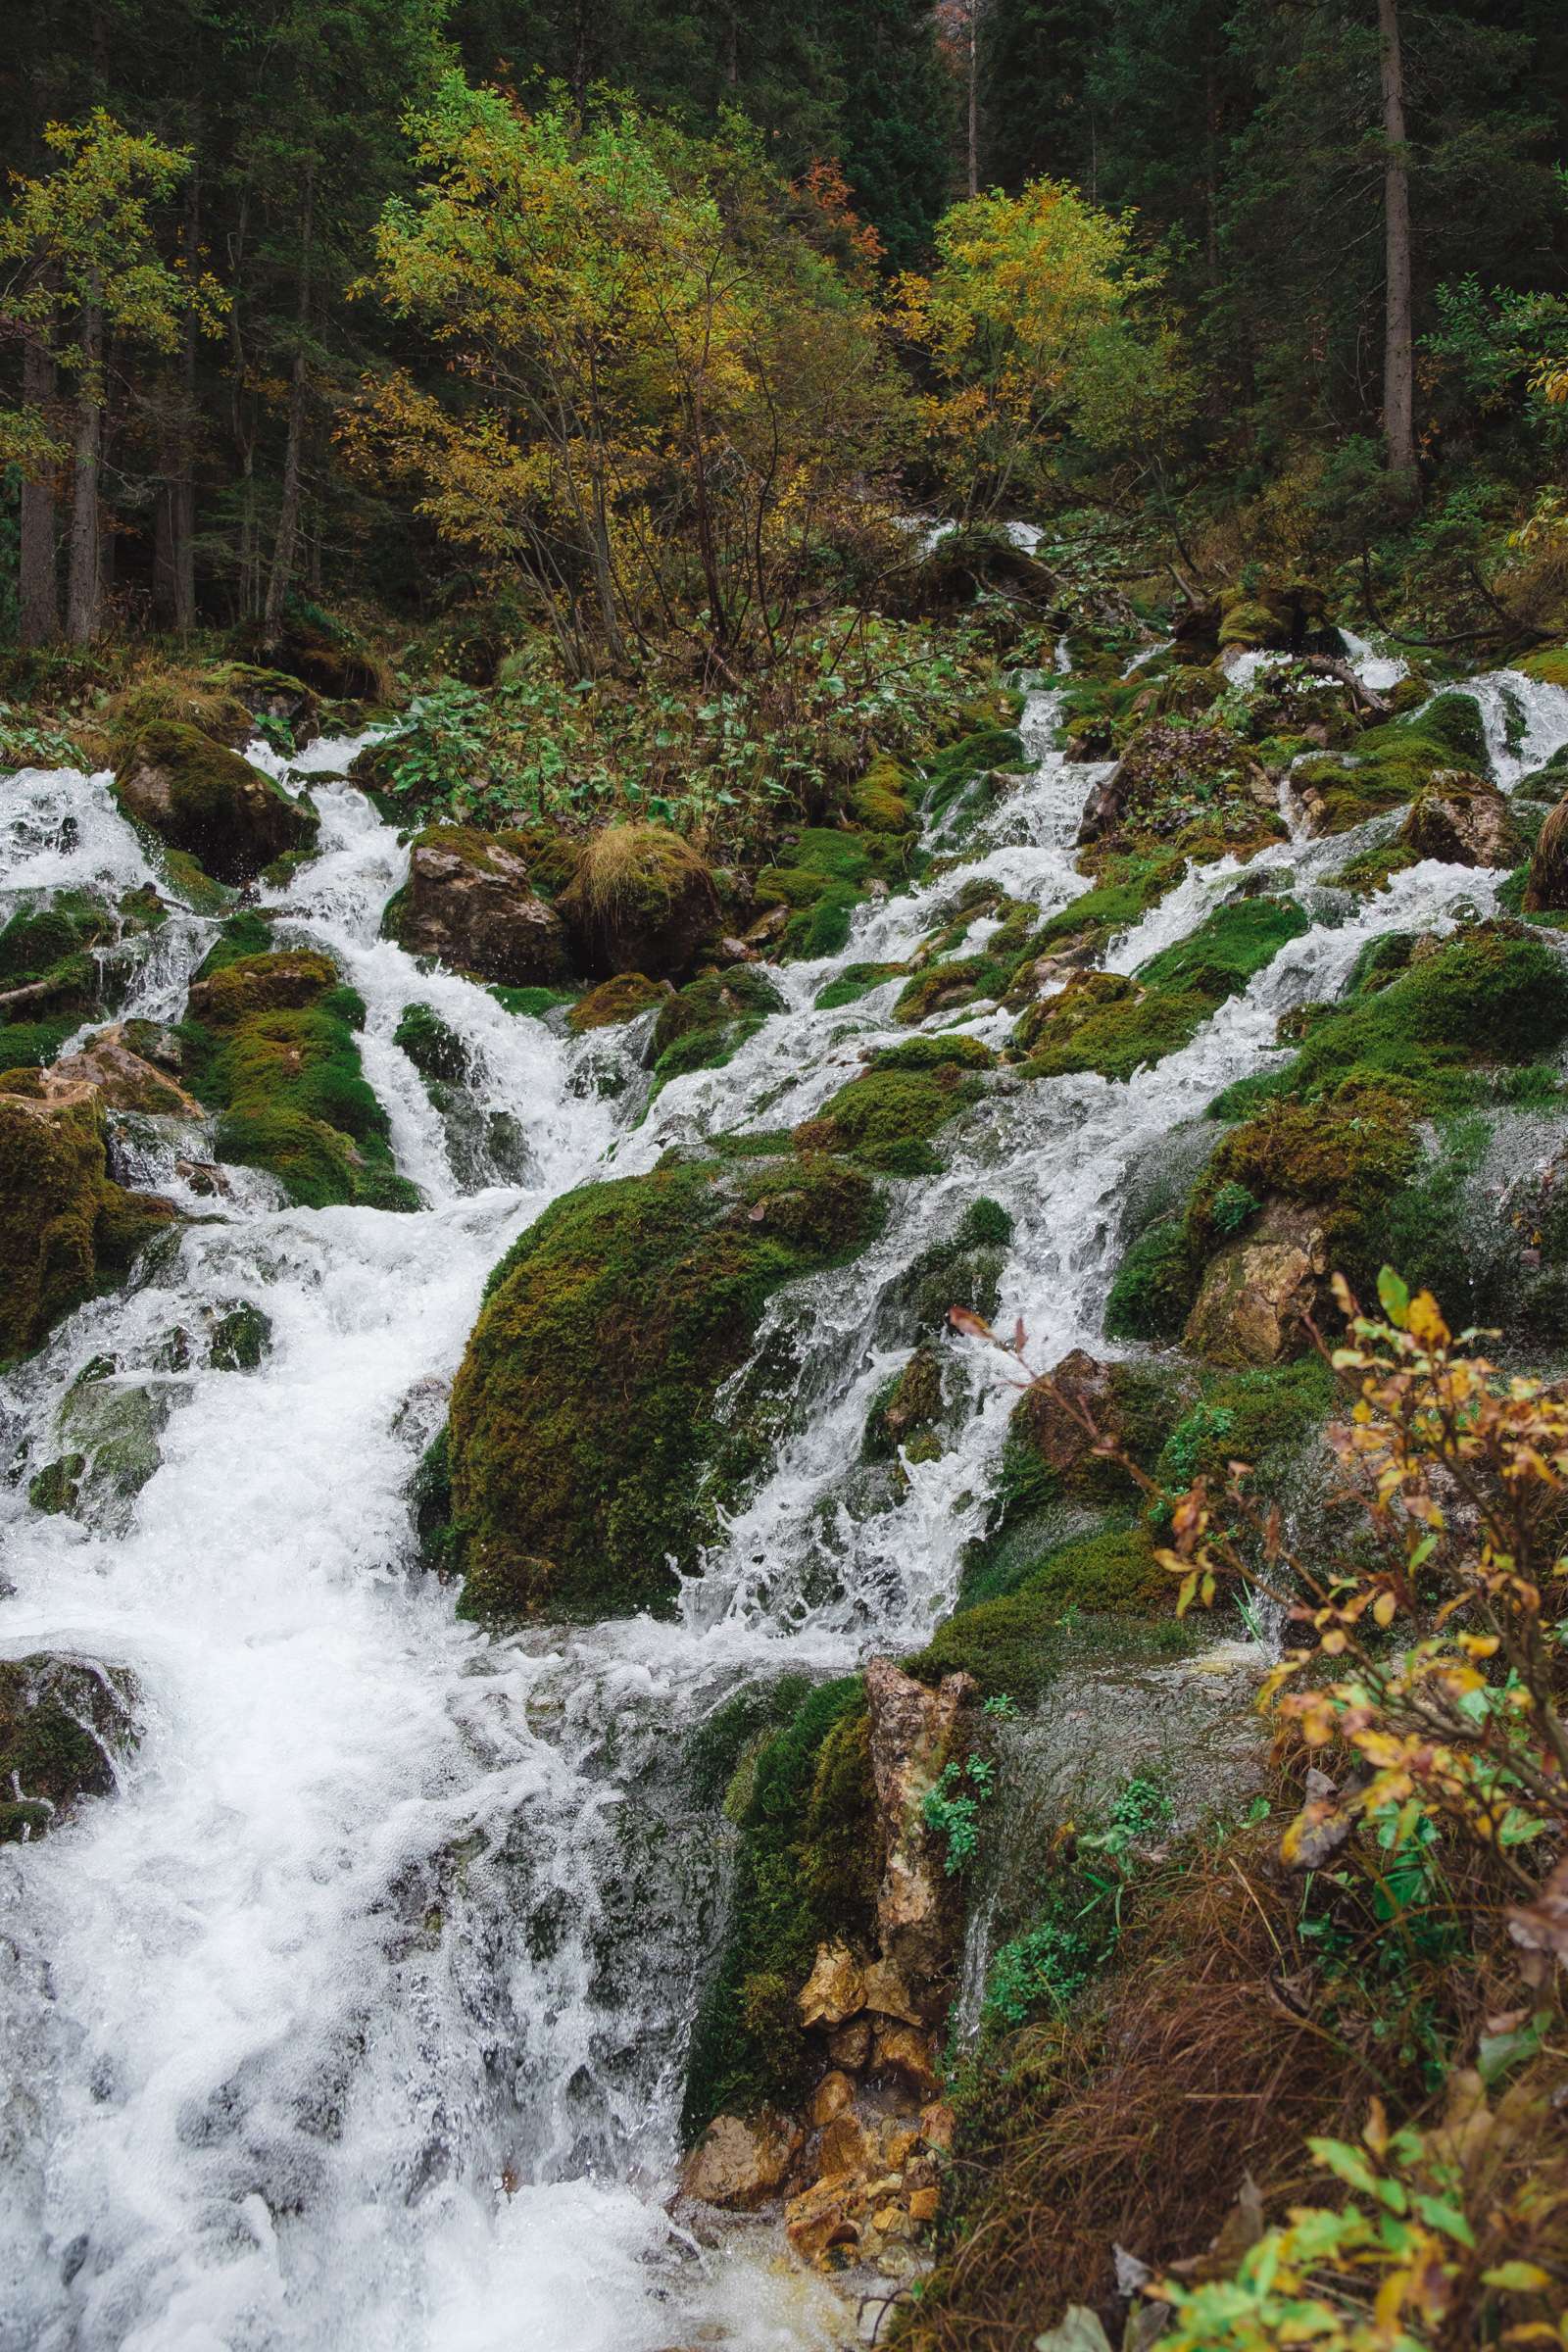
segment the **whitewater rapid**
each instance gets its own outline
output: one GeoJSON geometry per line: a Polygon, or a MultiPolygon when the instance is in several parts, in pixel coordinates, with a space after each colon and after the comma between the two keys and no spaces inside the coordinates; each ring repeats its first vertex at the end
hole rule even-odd
{"type": "MultiPolygon", "coordinates": [[[[861,1260],[775,1298],[755,1354],[786,1340],[798,1366],[775,1464],[664,1616],[494,1641],[456,1621],[452,1593],[416,1567],[407,1494],[496,1258],[560,1193],[727,1131],[776,1129],[811,1115],[876,1045],[903,1041],[896,978],[835,1012],[814,1000],[852,962],[904,958],[976,877],[1052,913],[1085,890],[1072,849],[1084,798],[1103,773],[1056,751],[1057,690],[1036,687],[1024,711],[1028,772],[934,880],[859,911],[841,955],[769,972],[786,1003],[724,1067],[675,1079],[648,1107],[641,1024],[573,1042],[561,1020],[509,1015],[482,987],[416,963],[378,931],[408,855],[363,795],[330,777],[356,742],[321,742],[289,772],[322,819],[316,858],[267,900],[281,940],[327,949],[368,1006],[362,1053],[420,1211],[288,1208],[270,1180],[237,1170],[227,1194],[197,1193],[175,1168],[212,1155],[210,1134],[143,1121],[121,1141],[122,1165],[174,1197],[195,1220],[122,1292],[83,1306],[0,1386],[4,1457],[39,1466],[72,1380],[96,1355],[167,1403],[157,1471],[112,1528],[31,1510],[24,1476],[0,1489],[0,1656],[54,1650],[130,1670],[139,1690],[140,1739],[118,1791],[37,1844],[0,1848],[0,2249],[4,2352],[644,2352],[700,2339],[755,2352],[802,2352],[853,2333],[854,2314],[756,2231],[697,2247],[668,2219],[685,2033],[723,1920],[725,1856],[675,1771],[679,1734],[746,1681],[791,1668],[828,1674],[917,1642],[953,1600],[962,1545],[978,1532],[1013,1392],[985,1350],[948,1342],[971,1404],[956,1443],[872,1511],[845,1493],[871,1398],[907,1350],[878,1343],[878,1305],[891,1280],[985,1194],[1014,1215],[1001,1312],[1024,1318],[1038,1364],[1099,1336],[1130,1171],[1223,1086],[1271,1063],[1279,1012],[1342,987],[1365,939],[1390,928],[1440,929],[1492,904],[1499,877],[1423,863],[1368,903],[1315,890],[1348,845],[1282,844],[1252,863],[1291,878],[1315,920],[1182,1052],[1130,1080],[1002,1081],[949,1135],[942,1177],[891,1187],[888,1229],[861,1260]],[[516,1132],[507,1170],[466,1174],[394,1031],[411,1003],[431,1004],[468,1049],[474,1102],[516,1132]],[[238,1300],[266,1311],[273,1345],[255,1372],[169,1367],[171,1332],[200,1333],[238,1300]]],[[[61,888],[170,890],[99,777],[24,771],[0,804],[0,912],[61,888]]],[[[216,927],[188,908],[127,954],[126,1013],[172,1019],[216,927]]],[[[1524,725],[1489,680],[1477,684],[1504,782],[1568,737],[1568,697],[1533,689],[1524,725]]],[[[1126,971],[1202,919],[1235,875],[1230,861],[1188,877],[1107,958],[1126,971]]],[[[985,1005],[927,1024],[1000,1041],[1007,1019],[985,1005]]]]}

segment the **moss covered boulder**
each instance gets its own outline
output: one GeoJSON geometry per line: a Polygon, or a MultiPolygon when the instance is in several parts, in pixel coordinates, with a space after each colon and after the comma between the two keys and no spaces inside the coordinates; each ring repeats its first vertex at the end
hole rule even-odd
{"type": "Polygon", "coordinates": [[[137,735],[116,772],[114,791],[122,810],[176,851],[194,857],[206,873],[229,885],[253,880],[277,858],[306,850],[315,842],[319,822],[312,808],[295,801],[270,778],[196,729],[173,721],[146,725],[137,735]]]}
{"type": "Polygon", "coordinates": [[[1523,900],[1525,912],[1536,913],[1568,909],[1568,797],[1554,805],[1541,828],[1530,858],[1523,900]]]}
{"type": "Polygon", "coordinates": [[[657,1087],[686,1072],[725,1065],[773,1013],[784,1009],[784,999],[763,972],[742,965],[727,971],[705,974],[662,1003],[649,1047],[657,1087]]]}
{"type": "Polygon", "coordinates": [[[909,1176],[939,1172],[942,1163],[930,1141],[949,1120],[980,1099],[994,1054],[974,1038],[921,1038],[875,1054],[869,1070],[838,1090],[818,1114],[796,1129],[796,1143],[804,1150],[840,1153],[887,1175],[909,1176]]]}
{"type": "Polygon", "coordinates": [[[30,1842],[63,1821],[83,1799],[111,1794],[116,1787],[116,1762],[133,1746],[136,1689],[131,1676],[69,1657],[41,1652],[0,1665],[0,1841],[30,1842]]]}
{"type": "Polygon", "coordinates": [[[1416,858],[1486,868],[1513,867],[1523,848],[1506,797],[1487,778],[1460,770],[1436,772],[1416,799],[1398,836],[1399,844],[1416,858]]]}
{"type": "Polygon", "coordinates": [[[277,1177],[292,1202],[315,1207],[343,1203],[406,1210],[419,1205],[417,1191],[395,1171],[386,1113],[364,1077],[355,1033],[365,1017],[361,1001],[341,984],[331,958],[312,951],[252,951],[262,926],[244,916],[232,920],[192,985],[187,1017],[179,1033],[189,1084],[204,1104],[220,1114],[216,1145],[221,1159],[262,1168],[277,1177]]]}
{"type": "Polygon", "coordinates": [[[60,1088],[46,1098],[43,1079],[31,1072],[10,1072],[0,1082],[0,1360],[24,1354],[38,1345],[58,1318],[127,1269],[140,1245],[174,1219],[172,1204],[154,1197],[126,1193],[108,1176],[102,1112],[95,1089],[83,1083],[60,1088]]]}
{"type": "Polygon", "coordinates": [[[875,1189],[861,1172],[823,1158],[786,1158],[728,1172],[708,1164],[664,1164],[652,1175],[587,1187],[555,1203],[498,1266],[453,1391],[450,1450],[455,1546],[466,1576],[463,1609],[475,1617],[609,1612],[665,1605],[672,1595],[669,1562],[690,1570],[705,1531],[704,1477],[722,1447],[716,1391],[744,1360],[768,1297],[793,1277],[851,1258],[872,1236],[880,1218],[875,1189]]]}
{"type": "Polygon", "coordinates": [[[634,972],[656,979],[678,974],[692,963],[701,945],[718,929],[721,911],[712,876],[703,858],[685,838],[658,824],[630,823],[608,826],[590,837],[577,853],[569,879],[556,903],[583,968],[599,977],[634,972]]]}
{"type": "Polygon", "coordinates": [[[532,885],[524,836],[510,832],[490,833],[466,826],[434,826],[418,834],[412,845],[409,879],[389,911],[389,928],[411,954],[429,956],[480,978],[513,986],[552,985],[567,977],[569,961],[566,928],[562,918],[532,885]]]}
{"type": "Polygon", "coordinates": [[[1102,871],[1111,857],[1190,856],[1212,858],[1228,852],[1241,854],[1286,836],[1276,784],[1255,754],[1228,727],[1210,720],[1188,722],[1159,718],[1145,723],[1129,741],[1117,765],[1087,802],[1078,836],[1090,870],[1102,871]]]}
{"type": "Polygon", "coordinates": [[[615,976],[588,991],[573,1004],[566,1014],[567,1026],[574,1035],[629,1022],[652,1006],[663,1003],[670,994],[670,984],[653,981],[638,971],[615,976]]]}

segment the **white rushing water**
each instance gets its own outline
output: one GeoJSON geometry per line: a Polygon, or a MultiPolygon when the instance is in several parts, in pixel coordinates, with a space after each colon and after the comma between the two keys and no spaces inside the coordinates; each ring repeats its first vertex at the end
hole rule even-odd
{"type": "MultiPolygon", "coordinates": [[[[951,1601],[1015,1394],[981,1348],[946,1342],[972,1407],[956,1443],[867,1503],[848,1479],[871,1397],[908,1349],[885,1312],[892,1280],[984,1194],[1014,1215],[1002,1313],[1024,1317],[1040,1364],[1098,1336],[1129,1172],[1228,1082],[1271,1064],[1278,1013],[1342,987],[1365,939],[1391,927],[1442,928],[1491,900],[1498,877],[1424,863],[1368,904],[1339,899],[1183,1051],[1128,1082],[1002,1080],[953,1132],[942,1177],[891,1187],[888,1229],[858,1263],[775,1298],[754,1356],[792,1364],[777,1460],[668,1616],[493,1642],[454,1619],[452,1593],[414,1569],[407,1491],[497,1257],[552,1198],[588,1178],[647,1168],[667,1146],[808,1117],[877,1045],[908,1038],[893,1016],[898,978],[831,1012],[814,1000],[850,963],[903,960],[979,878],[1051,913],[1086,888],[1071,845],[1098,769],[1055,751],[1056,691],[1036,689],[1024,716],[1029,771],[934,880],[860,910],[841,955],[772,974],[786,1002],[726,1066],[673,1080],[642,1119],[641,1027],[570,1042],[560,1022],[517,1018],[457,975],[422,971],[378,930],[407,856],[361,793],[328,777],[356,746],[320,743],[301,765],[322,821],[317,856],[270,900],[282,939],[326,948],[368,1006],[362,1052],[420,1212],[285,1208],[269,1180],[237,1173],[226,1195],[172,1191],[198,1217],[121,1293],[81,1307],[0,1387],[0,1437],[22,1475],[0,1489],[0,1656],[57,1650],[134,1675],[142,1733],[118,1792],[36,1844],[0,1848],[0,2007],[6,2079],[0,2190],[6,2352],[646,2352],[694,2340],[805,2352],[850,2325],[827,2285],[781,2264],[767,2237],[697,2248],[667,2219],[685,2032],[722,1920],[723,1875],[710,1822],[687,1818],[670,1738],[750,1678],[801,1667],[828,1674],[918,1640],[951,1601]],[[76,1520],[31,1509],[26,1477],[51,1456],[71,1383],[107,1355],[115,1393],[154,1398],[159,1465],[137,1494],[76,1520]],[[466,1175],[394,1030],[413,1002],[430,1004],[466,1044],[477,1109],[510,1125],[505,1164],[466,1175]],[[272,1349],[253,1372],[214,1369],[203,1335],[240,1300],[271,1319],[272,1349]]],[[[0,909],[69,886],[116,894],[159,879],[99,777],[25,772],[3,787],[0,909]]],[[[179,912],[132,966],[123,1011],[172,1018],[214,926],[179,912]]],[[[1229,861],[1189,878],[1108,958],[1126,971],[1203,918],[1235,874],[1229,861]]],[[[1568,739],[1568,706],[1534,688],[1497,765],[1568,739]]],[[[167,1168],[204,1139],[140,1123],[126,1165],[167,1168]]],[[[1349,847],[1270,850],[1259,863],[1306,888],[1349,847]]],[[[1000,1039],[1007,1019],[985,1006],[928,1023],[1000,1039]]]]}

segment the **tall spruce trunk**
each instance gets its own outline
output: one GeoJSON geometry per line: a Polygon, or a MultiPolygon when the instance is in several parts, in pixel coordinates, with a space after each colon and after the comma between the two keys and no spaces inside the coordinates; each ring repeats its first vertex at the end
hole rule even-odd
{"type": "MultiPolygon", "coordinates": [[[[59,627],[59,601],[56,551],[56,490],[52,471],[22,480],[20,504],[20,631],[24,645],[39,645],[54,639],[59,627]]],[[[47,337],[41,331],[25,337],[23,356],[23,405],[47,416],[52,410],[56,389],[56,367],[47,337]]]]}
{"type": "Polygon", "coordinates": [[[263,618],[263,642],[269,654],[281,639],[283,612],[292,578],[299,529],[302,488],[301,475],[308,394],[306,350],[311,310],[311,248],[313,218],[314,173],[307,173],[301,244],[301,267],[297,340],[291,378],[285,456],[277,528],[263,618]]]}
{"type": "Polygon", "coordinates": [[[1388,469],[1414,503],[1419,489],[1413,431],[1413,354],[1410,213],[1403,76],[1397,0],[1379,0],[1380,56],[1385,163],[1386,314],[1384,384],[1384,428],[1388,469]]]}
{"type": "Polygon", "coordinates": [[[103,427],[103,311],[96,278],[92,279],[82,309],[80,326],[80,365],[73,464],[73,485],[66,632],[73,643],[89,644],[99,631],[101,598],[101,545],[100,480],[103,427]]]}

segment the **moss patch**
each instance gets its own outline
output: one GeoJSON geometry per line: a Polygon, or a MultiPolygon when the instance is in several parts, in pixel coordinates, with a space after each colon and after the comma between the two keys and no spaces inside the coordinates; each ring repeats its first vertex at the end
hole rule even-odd
{"type": "Polygon", "coordinates": [[[612,1611],[666,1605],[672,1593],[665,1555],[691,1569],[706,1526],[701,1478],[721,1441],[713,1405],[719,1385],[742,1362],[768,1297],[797,1275],[855,1256],[880,1221],[876,1193],[860,1171],[817,1158],[731,1166],[664,1164],[652,1175],[584,1188],[554,1204],[498,1267],[453,1392],[451,1449],[455,1518],[466,1581],[462,1607],[475,1617],[612,1611]]]}
{"type": "Polygon", "coordinates": [[[114,1758],[132,1744],[131,1712],[136,1688],[128,1675],[101,1673],[74,1660],[42,1653],[0,1665],[0,1842],[29,1840],[41,1836],[84,1798],[109,1795],[115,1788],[114,1758]]]}
{"type": "Polygon", "coordinates": [[[692,2141],[717,2113],[752,2113],[767,2103],[796,2106],[808,2086],[811,2049],[801,2030],[797,2002],[820,1942],[838,1939],[864,1948],[872,1934],[881,1844],[870,1767],[868,1722],[861,1680],[858,1677],[820,1687],[807,1697],[786,1727],[765,1739],[750,1765],[726,1940],[714,1981],[703,1998],[695,2027],[682,2124],[683,2138],[692,2141]]]}
{"type": "Polygon", "coordinates": [[[364,1009],[354,993],[340,986],[330,958],[306,952],[245,954],[251,939],[243,918],[215,949],[191,989],[191,1016],[179,1029],[189,1080],[202,1102],[220,1112],[217,1141],[220,1155],[232,1163],[262,1167],[279,1178],[291,1201],[316,1208],[341,1202],[406,1210],[420,1205],[416,1189],[396,1173],[386,1114],[364,1077],[354,1034],[364,1009]]]}
{"type": "Polygon", "coordinates": [[[784,999],[761,971],[743,965],[728,971],[702,976],[662,1003],[650,1044],[656,1090],[672,1078],[686,1072],[727,1064],[742,1045],[761,1027],[770,1014],[784,1009],[784,999]]]}
{"type": "Polygon", "coordinates": [[[664,999],[667,989],[638,972],[617,975],[589,991],[572,1004],[566,1016],[568,1028],[575,1034],[626,1022],[664,999]]]}
{"type": "Polygon", "coordinates": [[[1173,1612],[1177,1584],[1154,1560],[1155,1537],[1146,1524],[1129,1518],[1057,1544],[1033,1563],[1009,1593],[959,1611],[939,1628],[926,1648],[906,1663],[908,1672],[931,1684],[954,1670],[972,1674],[987,1695],[1006,1695],[1026,1704],[1041,1698],[1060,1669],[1061,1629],[1078,1615],[1151,1617],[1173,1612]]]}
{"type": "Polygon", "coordinates": [[[1453,691],[1440,696],[1419,712],[1369,728],[1356,740],[1353,757],[1326,757],[1305,760],[1295,773],[1294,786],[1310,808],[1315,830],[1321,833],[1341,832],[1384,810],[1412,804],[1436,773],[1454,769],[1487,772],[1486,743],[1479,706],[1471,696],[1453,691]]]}
{"type": "Polygon", "coordinates": [[[838,953],[848,940],[853,909],[866,899],[873,881],[892,887],[911,871],[911,851],[906,837],[863,830],[818,827],[803,831],[780,859],[760,869],[756,882],[756,905],[763,910],[782,906],[792,909],[781,940],[781,954],[814,958],[838,953]]]}
{"type": "Polygon", "coordinates": [[[878,1054],[870,1070],[839,1090],[816,1116],[796,1130],[796,1141],[803,1149],[833,1152],[883,1173],[906,1176],[938,1172],[942,1164],[930,1141],[945,1123],[978,1099],[984,1088],[979,1073],[994,1059],[986,1047],[968,1039],[929,1039],[878,1054]]]}

